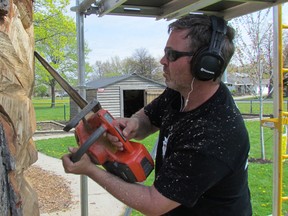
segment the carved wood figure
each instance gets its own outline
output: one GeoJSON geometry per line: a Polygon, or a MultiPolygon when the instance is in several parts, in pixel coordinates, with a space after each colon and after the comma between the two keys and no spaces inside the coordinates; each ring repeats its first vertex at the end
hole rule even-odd
{"type": "Polygon", "coordinates": [[[31,100],[34,81],[34,38],[32,18],[32,0],[0,0],[0,215],[19,215],[30,216],[39,215],[39,211],[37,197],[36,193],[26,180],[23,173],[27,168],[37,160],[37,152],[35,148],[32,136],[36,128],[36,123],[34,111],[31,100]]]}

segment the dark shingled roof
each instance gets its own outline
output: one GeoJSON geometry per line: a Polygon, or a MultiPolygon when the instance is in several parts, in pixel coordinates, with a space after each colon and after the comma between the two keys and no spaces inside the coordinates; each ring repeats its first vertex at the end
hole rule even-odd
{"type": "Polygon", "coordinates": [[[159,85],[165,86],[164,84],[160,83],[144,77],[136,74],[135,73],[133,74],[125,75],[113,77],[106,77],[91,81],[87,83],[86,84],[87,88],[94,89],[96,89],[103,88],[116,83],[124,80],[134,76],[137,76],[150,82],[153,82],[159,85]]]}

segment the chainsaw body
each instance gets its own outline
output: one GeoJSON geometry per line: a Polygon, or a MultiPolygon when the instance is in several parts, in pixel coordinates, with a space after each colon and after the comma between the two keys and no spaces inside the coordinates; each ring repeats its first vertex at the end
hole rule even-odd
{"type": "Polygon", "coordinates": [[[87,149],[87,142],[89,146],[87,152],[93,162],[103,166],[108,171],[116,175],[129,182],[141,182],[145,180],[154,168],[154,163],[152,158],[146,148],[141,144],[137,142],[132,142],[128,140],[123,136],[122,131],[117,125],[115,120],[107,110],[101,109],[98,112],[94,113],[86,120],[79,122],[75,129],[75,135],[77,142],[80,147],[78,151],[82,148],[87,149]],[[106,132],[118,137],[118,138],[123,144],[123,151],[117,150],[117,148],[111,144],[107,138],[102,135],[106,132]]]}

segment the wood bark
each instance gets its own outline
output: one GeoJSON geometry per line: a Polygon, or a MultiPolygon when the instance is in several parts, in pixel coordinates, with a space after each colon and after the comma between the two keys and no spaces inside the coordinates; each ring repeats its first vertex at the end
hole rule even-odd
{"type": "Polygon", "coordinates": [[[24,176],[24,171],[37,160],[37,152],[32,137],[36,127],[36,123],[34,110],[31,99],[34,83],[34,38],[32,18],[32,0],[0,0],[0,118],[1,125],[0,130],[1,137],[0,150],[0,170],[2,179],[4,183],[0,187],[1,204],[0,215],[5,215],[1,210],[5,211],[9,215],[14,215],[35,216],[39,215],[37,196],[34,190],[26,180],[24,176]]]}
{"type": "Polygon", "coordinates": [[[15,178],[15,158],[14,160],[15,152],[15,145],[14,147],[15,139],[15,131],[9,118],[3,109],[3,107],[0,107],[0,167],[0,186],[1,190],[0,197],[0,215],[8,215],[21,216],[22,212],[21,197],[18,188],[17,182],[15,178]]]}

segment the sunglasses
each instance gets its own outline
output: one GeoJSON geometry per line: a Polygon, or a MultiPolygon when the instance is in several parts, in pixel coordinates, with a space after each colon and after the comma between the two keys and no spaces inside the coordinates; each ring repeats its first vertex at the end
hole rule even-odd
{"type": "Polygon", "coordinates": [[[192,52],[182,52],[173,50],[170,48],[165,48],[164,50],[165,56],[168,60],[169,62],[173,62],[177,60],[179,58],[185,56],[193,56],[194,53],[192,52]]]}

